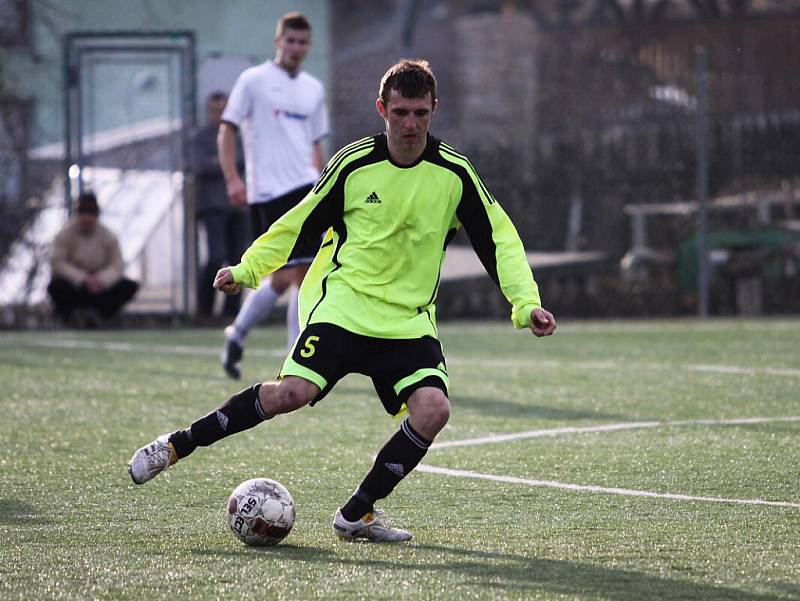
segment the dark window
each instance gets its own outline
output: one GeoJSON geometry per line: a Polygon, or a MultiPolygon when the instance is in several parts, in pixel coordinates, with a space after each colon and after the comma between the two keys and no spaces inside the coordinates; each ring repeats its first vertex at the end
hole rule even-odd
{"type": "Polygon", "coordinates": [[[0,45],[4,46],[27,45],[30,41],[29,12],[29,0],[0,0],[0,45]]]}

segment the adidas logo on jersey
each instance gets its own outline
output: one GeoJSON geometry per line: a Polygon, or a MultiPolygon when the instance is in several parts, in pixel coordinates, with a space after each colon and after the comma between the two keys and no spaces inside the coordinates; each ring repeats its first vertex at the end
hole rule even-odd
{"type": "Polygon", "coordinates": [[[375,191],[373,191],[365,200],[364,202],[368,204],[379,204],[381,203],[381,199],[380,199],[375,191]]]}

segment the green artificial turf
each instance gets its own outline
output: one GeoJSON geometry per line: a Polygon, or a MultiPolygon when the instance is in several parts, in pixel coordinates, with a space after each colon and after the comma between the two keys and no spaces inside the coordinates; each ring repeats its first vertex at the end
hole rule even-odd
{"type": "Polygon", "coordinates": [[[368,380],[360,376],[346,377],[323,402],[200,450],[148,484],[134,487],[125,469],[131,453],[161,433],[184,427],[243,387],[276,374],[282,359],[285,332],[279,327],[264,328],[250,336],[240,384],[227,379],[217,362],[222,333],[215,330],[0,332],[0,417],[0,599],[605,599],[623,601],[654,599],[759,601],[800,597],[800,320],[760,320],[564,322],[552,339],[536,339],[503,323],[449,323],[440,328],[451,380],[452,416],[438,443],[489,437],[483,444],[432,448],[422,464],[451,471],[447,475],[417,471],[381,505],[393,522],[414,532],[414,541],[396,546],[338,542],[331,533],[331,517],[369,469],[374,454],[396,426],[383,411],[368,380]],[[228,494],[242,480],[261,476],[279,480],[292,492],[298,511],[294,530],[281,545],[261,551],[244,546],[229,532],[223,513],[228,494]],[[530,437],[497,442],[490,437],[531,431],[530,437]],[[588,428],[620,424],[620,428],[594,432],[588,428]],[[754,500],[789,503],[794,506],[753,504],[754,500]],[[686,495],[694,500],[643,495],[686,495]],[[752,418],[765,421],[724,423],[752,418]]]}

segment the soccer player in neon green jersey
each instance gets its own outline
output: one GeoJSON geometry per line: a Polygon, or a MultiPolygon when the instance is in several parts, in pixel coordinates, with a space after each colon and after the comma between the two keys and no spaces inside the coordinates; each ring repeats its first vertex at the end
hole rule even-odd
{"type": "Polygon", "coordinates": [[[300,236],[309,232],[327,232],[300,292],[300,316],[304,328],[283,366],[278,381],[257,384],[242,391],[186,429],[163,435],[136,452],[128,465],[135,483],[144,483],[196,449],[280,415],[320,402],[343,375],[356,372],[369,376],[386,411],[395,416],[407,410],[408,416],[379,452],[373,466],[349,500],[334,514],[333,529],[338,538],[383,541],[409,541],[411,533],[387,524],[373,505],[390,494],[399,482],[415,468],[449,418],[448,375],[437,333],[434,302],[446,247],[460,227],[464,227],[484,267],[512,305],[511,320],[518,329],[528,327],[537,336],[550,336],[557,326],[553,315],[543,308],[521,241],[510,219],[484,185],[467,158],[427,133],[437,104],[435,77],[425,61],[405,61],[390,68],[382,79],[376,107],[386,125],[385,133],[347,145],[331,159],[314,188],[301,203],[282,217],[245,252],[239,265],[219,270],[213,286],[227,293],[237,293],[242,286],[256,287],[263,277],[285,264],[300,236]]]}

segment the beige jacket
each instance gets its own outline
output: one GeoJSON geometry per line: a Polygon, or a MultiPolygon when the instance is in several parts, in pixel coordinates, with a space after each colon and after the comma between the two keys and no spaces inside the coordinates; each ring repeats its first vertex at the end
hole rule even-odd
{"type": "Polygon", "coordinates": [[[81,232],[77,222],[71,220],[56,236],[53,243],[51,265],[53,275],[62,276],[77,286],[81,285],[88,275],[94,275],[104,286],[109,287],[122,277],[123,263],[118,240],[111,231],[99,223],[92,234],[87,236],[81,232]]]}

